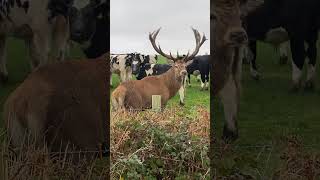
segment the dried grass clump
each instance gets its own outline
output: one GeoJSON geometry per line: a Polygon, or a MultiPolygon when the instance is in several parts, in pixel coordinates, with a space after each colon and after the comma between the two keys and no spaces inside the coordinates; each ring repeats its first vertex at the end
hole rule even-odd
{"type": "Polygon", "coordinates": [[[284,151],[281,156],[282,163],[279,169],[274,175],[274,179],[289,180],[303,180],[301,179],[310,180],[316,180],[320,178],[320,156],[319,152],[308,152],[306,148],[301,141],[295,136],[291,136],[286,138],[286,146],[284,151]]]}
{"type": "Polygon", "coordinates": [[[111,118],[111,175],[112,179],[118,179],[122,177],[126,179],[156,178],[163,179],[181,178],[188,179],[200,178],[209,179],[209,160],[208,156],[209,144],[209,113],[205,108],[199,107],[191,110],[185,110],[181,108],[170,108],[165,109],[161,112],[146,111],[140,112],[113,112],[111,118]]]}
{"type": "Polygon", "coordinates": [[[109,163],[108,159],[86,158],[87,157],[84,152],[75,151],[71,148],[64,149],[59,152],[49,152],[45,146],[42,148],[36,148],[37,146],[31,141],[26,142],[18,148],[12,149],[6,141],[4,140],[0,149],[1,156],[0,161],[0,179],[19,180],[39,179],[43,180],[52,179],[77,179],[81,180],[102,179],[109,179],[109,163]]]}

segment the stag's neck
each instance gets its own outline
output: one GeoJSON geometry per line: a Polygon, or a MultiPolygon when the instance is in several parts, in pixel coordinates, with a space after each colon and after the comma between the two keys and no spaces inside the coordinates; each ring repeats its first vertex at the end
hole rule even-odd
{"type": "Polygon", "coordinates": [[[160,76],[159,78],[163,79],[166,86],[169,90],[170,94],[170,97],[174,96],[178,91],[182,85],[182,76],[176,75],[176,74],[173,67],[168,70],[168,71],[161,75],[160,76]]]}

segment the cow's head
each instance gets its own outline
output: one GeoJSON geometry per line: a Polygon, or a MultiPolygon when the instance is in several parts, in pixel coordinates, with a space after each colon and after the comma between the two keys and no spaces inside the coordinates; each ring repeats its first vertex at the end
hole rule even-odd
{"type": "Polygon", "coordinates": [[[96,23],[98,19],[105,18],[108,16],[106,15],[107,11],[106,0],[75,0],[70,10],[69,15],[70,19],[70,23],[71,39],[77,42],[81,43],[90,40],[96,29],[96,23]]]}
{"type": "Polygon", "coordinates": [[[240,11],[240,4],[244,1],[238,0],[216,0],[211,4],[212,12],[211,16],[210,14],[211,23],[213,23],[212,33],[215,36],[212,38],[214,46],[231,46],[233,47],[240,46],[248,42],[248,38],[246,33],[242,26],[241,16],[240,11]]]}
{"type": "Polygon", "coordinates": [[[136,52],[133,56],[132,65],[131,64],[132,69],[132,73],[135,75],[137,75],[138,74],[140,70],[140,66],[141,66],[144,60],[143,56],[141,54],[137,53],[136,52]]]}

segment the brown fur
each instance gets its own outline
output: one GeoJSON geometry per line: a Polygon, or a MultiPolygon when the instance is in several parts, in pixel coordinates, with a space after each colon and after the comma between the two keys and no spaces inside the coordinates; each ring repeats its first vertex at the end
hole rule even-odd
{"type": "Polygon", "coordinates": [[[38,145],[45,141],[51,151],[57,151],[61,148],[65,148],[67,143],[74,145],[77,149],[86,150],[98,150],[101,143],[109,144],[109,124],[108,119],[109,113],[108,109],[109,103],[109,90],[108,86],[109,64],[109,54],[108,53],[94,60],[75,60],[52,64],[38,68],[35,72],[31,73],[19,87],[10,94],[4,106],[4,120],[13,146],[19,146],[22,142],[25,130],[37,139],[38,145]],[[60,144],[62,140],[62,147],[60,144]]]}
{"type": "Polygon", "coordinates": [[[183,84],[183,75],[179,72],[186,71],[185,67],[185,63],[182,61],[177,61],[172,68],[165,73],[157,76],[148,76],[141,80],[130,81],[122,83],[116,88],[112,94],[112,102],[114,110],[123,109],[137,109],[139,110],[144,109],[151,108],[152,102],[152,95],[161,95],[161,103],[162,107],[166,105],[167,101],[173,97],[178,91],[183,84]]]}
{"type": "Polygon", "coordinates": [[[211,92],[214,96],[219,95],[224,106],[226,122],[224,133],[224,137],[229,138],[235,138],[238,136],[237,127],[237,116],[240,96],[241,82],[241,61],[239,48],[244,45],[247,41],[238,42],[233,40],[231,34],[239,33],[246,34],[242,26],[240,18],[240,1],[236,0],[215,0],[212,4],[212,8],[214,13],[215,19],[211,19],[211,24],[215,20],[212,30],[213,37],[211,39],[211,44],[213,44],[212,61],[212,65],[211,81],[212,85],[211,92]]]}

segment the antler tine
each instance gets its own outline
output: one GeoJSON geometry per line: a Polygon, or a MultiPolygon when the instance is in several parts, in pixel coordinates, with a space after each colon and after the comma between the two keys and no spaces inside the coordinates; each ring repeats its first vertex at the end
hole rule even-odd
{"type": "Polygon", "coordinates": [[[170,51],[170,55],[171,59],[175,61],[177,59],[173,57],[170,51]]]}
{"type": "Polygon", "coordinates": [[[161,28],[161,26],[158,30],[154,31],[151,33],[149,33],[149,39],[152,45],[156,52],[157,52],[161,55],[167,58],[168,59],[172,59],[170,60],[176,61],[177,59],[177,58],[172,57],[171,52],[170,55],[167,54],[163,52],[159,44],[157,47],[155,40],[161,28]]]}
{"type": "Polygon", "coordinates": [[[192,27],[191,28],[194,33],[194,34],[196,41],[196,47],[194,51],[190,56],[186,56],[184,60],[187,61],[188,61],[194,58],[199,51],[199,50],[203,43],[207,40],[205,34],[203,34],[202,40],[201,37],[200,33],[197,30],[192,27]]]}

